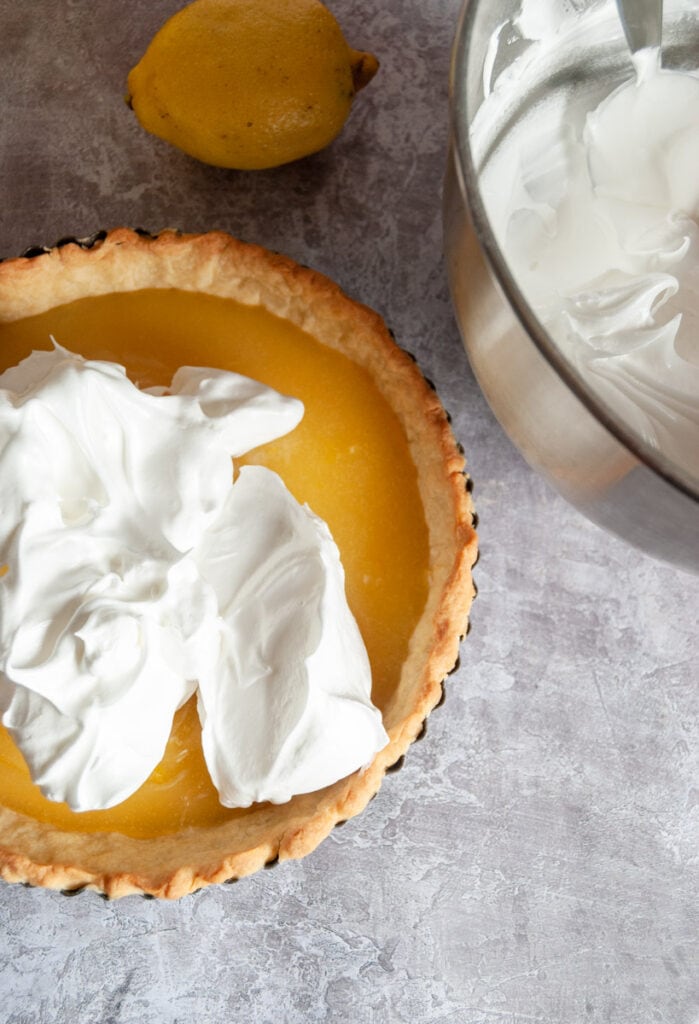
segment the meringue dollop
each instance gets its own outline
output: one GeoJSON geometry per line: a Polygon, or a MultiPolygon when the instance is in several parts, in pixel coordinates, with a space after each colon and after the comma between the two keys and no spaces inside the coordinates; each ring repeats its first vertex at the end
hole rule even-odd
{"type": "Polygon", "coordinates": [[[234,482],[232,459],[293,430],[303,416],[303,403],[229,371],[188,367],[178,369],[169,388],[138,389],[116,363],[85,360],[55,344],[53,351],[36,352],[0,376],[0,474],[3,484],[0,525],[0,712],[43,794],[78,811],[104,809],[121,802],[141,786],[162,758],[175,711],[196,692],[207,766],[224,806],[246,806],[255,801],[285,802],[294,794],[319,789],[367,764],[388,739],[371,699],[371,675],[365,647],[346,601],[340,556],[326,525],[295,500],[275,473],[262,467],[244,467],[234,482]]]}

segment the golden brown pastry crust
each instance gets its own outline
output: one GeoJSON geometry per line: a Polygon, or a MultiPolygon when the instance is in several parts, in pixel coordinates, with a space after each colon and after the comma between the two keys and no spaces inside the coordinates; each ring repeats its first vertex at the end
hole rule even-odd
{"type": "Polygon", "coordinates": [[[24,318],[82,297],[154,287],[192,290],[262,306],[295,324],[366,368],[402,423],[414,459],[429,532],[431,584],[426,607],[416,627],[398,686],[383,714],[390,741],[367,768],[315,793],[298,796],[285,805],[259,805],[255,814],[211,828],[197,828],[155,839],[137,839],[114,833],[67,833],[0,806],[0,875],[7,880],[70,890],[88,887],[114,897],[140,892],[175,899],[203,886],[248,875],[271,861],[302,857],[312,851],[337,823],[359,813],[379,788],[386,769],[397,761],[422,729],[425,718],[440,699],[442,681],[455,664],[474,592],[471,572],[477,553],[471,498],[467,490],[464,458],[454,439],[443,407],[409,355],[398,347],[378,314],[348,298],[331,280],[284,257],[238,241],[221,231],[189,236],[167,230],[154,238],[118,228],[88,248],[70,243],[33,258],[20,257],[0,264],[0,321],[24,318]]]}

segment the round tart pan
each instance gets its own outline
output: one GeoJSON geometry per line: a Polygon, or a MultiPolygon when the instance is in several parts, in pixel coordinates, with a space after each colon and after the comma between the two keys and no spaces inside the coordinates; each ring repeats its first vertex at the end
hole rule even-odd
{"type": "Polygon", "coordinates": [[[156,235],[119,228],[84,240],[64,239],[51,249],[35,248],[0,264],[0,321],[17,320],[87,296],[152,288],[177,288],[258,305],[291,322],[364,367],[403,426],[415,467],[429,535],[429,590],[425,608],[415,628],[397,686],[383,712],[390,741],[368,767],[320,791],[300,796],[283,805],[257,805],[254,813],[222,824],[141,840],[118,833],[65,832],[3,806],[0,792],[0,875],[6,880],[76,892],[90,887],[112,898],[134,893],[175,899],[209,884],[236,880],[276,861],[303,857],[314,849],[336,825],[361,811],[379,788],[385,772],[397,763],[424,728],[425,719],[442,697],[442,682],[457,662],[459,641],[466,634],[470,605],[475,592],[471,574],[477,552],[473,510],[463,454],[433,387],[423,378],[412,357],[398,347],[379,315],[348,298],[332,281],[277,254],[238,241],[221,231],[191,236],[168,230],[156,235]]]}

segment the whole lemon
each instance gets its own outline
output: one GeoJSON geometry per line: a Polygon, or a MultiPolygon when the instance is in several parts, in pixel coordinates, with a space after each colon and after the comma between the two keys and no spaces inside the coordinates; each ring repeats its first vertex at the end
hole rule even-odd
{"type": "Polygon", "coordinates": [[[237,169],[262,169],[286,163],[322,149],[339,134],[349,113],[355,93],[372,78],[378,67],[376,57],[350,49],[335,18],[319,0],[196,0],[172,16],[155,35],[143,57],[128,75],[128,101],[145,129],[205,163],[237,169]]]}

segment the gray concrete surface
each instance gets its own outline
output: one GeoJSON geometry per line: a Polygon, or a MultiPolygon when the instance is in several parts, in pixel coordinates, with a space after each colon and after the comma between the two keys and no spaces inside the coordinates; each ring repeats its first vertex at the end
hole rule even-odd
{"type": "Polygon", "coordinates": [[[343,136],[327,151],[301,163],[265,173],[241,174],[204,167],[144,134],[122,102],[126,73],[177,0],[0,1],[0,255],[121,223],[148,228],[222,229],[280,250],[335,277],[347,291],[379,309],[437,386],[468,454],[480,517],[482,550],[472,631],[463,648],[461,670],[448,681],[446,703],[430,720],[428,732],[362,816],[334,833],[310,858],[170,904],[131,898],[115,903],[0,885],[0,1019],[8,1024],[151,1024],[155,1022],[408,1022],[412,1024],[697,1024],[699,1020],[699,912],[698,638],[699,580],[651,561],[582,519],[529,470],[494,421],[469,371],[451,312],[441,252],[440,185],[447,138],[447,71],[457,0],[335,0],[331,5],[354,45],[374,49],[383,62],[380,74],[359,100],[343,136]]]}

